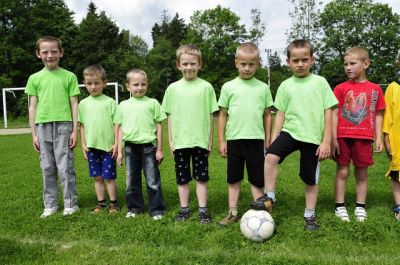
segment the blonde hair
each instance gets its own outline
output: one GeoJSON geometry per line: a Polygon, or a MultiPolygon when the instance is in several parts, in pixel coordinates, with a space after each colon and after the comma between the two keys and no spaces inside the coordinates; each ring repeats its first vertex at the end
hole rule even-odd
{"type": "Polygon", "coordinates": [[[200,50],[196,45],[192,44],[187,44],[181,46],[177,49],[176,54],[177,59],[175,60],[179,63],[180,62],[180,58],[182,54],[189,54],[197,57],[200,64],[202,63],[202,54],[200,50]]]}
{"type": "Polygon", "coordinates": [[[260,52],[258,46],[250,42],[246,42],[239,45],[236,50],[235,57],[236,58],[237,58],[239,53],[253,54],[257,56],[259,59],[260,55],[260,52]]]}
{"type": "Polygon", "coordinates": [[[102,81],[106,81],[107,80],[106,73],[104,69],[101,65],[90,65],[84,68],[83,74],[84,78],[88,76],[95,76],[97,75],[101,77],[102,81]]]}
{"type": "Polygon", "coordinates": [[[351,55],[356,55],[361,60],[366,61],[364,60],[369,60],[369,55],[367,49],[364,48],[360,46],[353,46],[355,47],[348,48],[345,53],[344,56],[351,55]]]}
{"type": "Polygon", "coordinates": [[[292,49],[297,48],[308,48],[309,50],[310,55],[312,58],[314,50],[313,47],[309,41],[304,39],[298,39],[293,41],[288,45],[286,50],[287,58],[290,59],[290,53],[292,49]]]}
{"type": "Polygon", "coordinates": [[[133,68],[129,70],[126,75],[126,79],[125,84],[128,85],[129,85],[131,79],[134,74],[142,74],[147,80],[147,74],[141,69],[137,68],[133,68]]]}
{"type": "Polygon", "coordinates": [[[39,38],[36,43],[36,51],[39,52],[40,52],[40,44],[43,42],[56,42],[59,50],[62,51],[63,51],[62,45],[62,41],[58,38],[51,36],[44,36],[40,38],[39,38]]]}

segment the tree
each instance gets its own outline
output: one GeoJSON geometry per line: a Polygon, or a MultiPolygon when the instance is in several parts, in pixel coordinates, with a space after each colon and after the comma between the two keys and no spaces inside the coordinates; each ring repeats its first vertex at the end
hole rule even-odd
{"type": "Polygon", "coordinates": [[[162,39],[169,40],[173,48],[178,48],[182,40],[186,37],[187,31],[187,27],[183,19],[179,17],[177,12],[171,21],[165,9],[161,17],[161,21],[157,23],[152,27],[152,31],[151,36],[152,34],[153,45],[156,46],[161,38],[162,39]]]}
{"type": "Polygon", "coordinates": [[[316,22],[320,13],[320,8],[322,4],[322,1],[316,0],[288,0],[294,7],[293,11],[289,12],[289,17],[290,15],[292,21],[292,25],[290,30],[287,34],[289,41],[296,39],[306,39],[314,43],[317,41],[318,30],[316,24],[316,22]]]}
{"type": "Polygon", "coordinates": [[[249,30],[249,40],[257,45],[259,44],[263,37],[265,33],[266,28],[264,23],[261,20],[261,11],[258,9],[251,9],[251,13],[252,25],[249,30]]]}
{"type": "Polygon", "coordinates": [[[353,46],[362,46],[368,49],[372,63],[368,71],[369,79],[374,82],[379,83],[386,83],[397,79],[397,75],[394,62],[397,50],[400,45],[400,16],[392,11],[392,9],[386,4],[375,3],[371,0],[336,0],[326,5],[321,15],[318,23],[323,35],[318,48],[319,52],[319,65],[320,73],[328,78],[332,85],[346,80],[343,69],[343,55],[346,49],[353,46]]]}

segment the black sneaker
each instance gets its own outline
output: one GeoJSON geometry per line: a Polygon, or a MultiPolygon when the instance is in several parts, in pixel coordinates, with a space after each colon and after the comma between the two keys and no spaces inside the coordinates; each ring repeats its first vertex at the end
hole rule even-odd
{"type": "Polygon", "coordinates": [[[319,225],[317,224],[315,216],[310,216],[312,217],[304,217],[305,224],[304,226],[304,230],[310,230],[312,231],[317,230],[319,229],[319,225]]]}
{"type": "Polygon", "coordinates": [[[175,221],[185,221],[190,218],[190,211],[183,211],[181,209],[175,217],[175,221]]]}
{"type": "Polygon", "coordinates": [[[272,213],[272,211],[274,203],[272,199],[270,198],[265,194],[264,195],[260,197],[256,200],[251,202],[250,204],[250,208],[256,210],[265,210],[270,213],[272,213]]]}
{"type": "Polygon", "coordinates": [[[201,224],[208,224],[212,223],[212,218],[208,211],[204,211],[206,212],[199,212],[199,220],[201,224]]]}

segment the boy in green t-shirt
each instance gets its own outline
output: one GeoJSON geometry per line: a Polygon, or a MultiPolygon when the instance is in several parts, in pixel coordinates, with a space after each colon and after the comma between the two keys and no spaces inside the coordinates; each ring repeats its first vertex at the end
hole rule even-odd
{"type": "Polygon", "coordinates": [[[176,221],[182,221],[186,220],[190,217],[189,200],[189,182],[194,178],[196,181],[196,190],[199,208],[199,218],[201,223],[206,224],[211,223],[212,219],[207,208],[207,183],[209,179],[208,168],[208,156],[212,149],[213,135],[213,113],[218,110],[216,99],[215,92],[211,84],[197,76],[198,72],[202,65],[202,58],[200,49],[193,44],[189,44],[178,47],[176,64],[178,69],[182,72],[182,79],[169,85],[165,93],[162,106],[168,117],[169,146],[175,161],[176,183],[177,181],[181,209],[175,217],[176,221]],[[193,173],[192,177],[190,169],[190,159],[192,159],[193,173]]]}
{"type": "Polygon", "coordinates": [[[34,150],[40,153],[40,164],[43,175],[44,189],[43,193],[44,205],[45,209],[40,217],[44,218],[54,214],[58,208],[58,175],[60,176],[63,194],[64,208],[63,215],[69,215],[74,213],[79,210],[77,203],[76,178],[73,164],[74,156],[73,149],[76,145],[77,139],[77,128],[78,96],[80,93],[76,76],[71,72],[59,67],[59,62],[63,55],[64,51],[62,47],[60,39],[50,36],[46,36],[39,39],[36,44],[36,56],[44,63],[44,68],[38,72],[30,76],[27,83],[25,92],[30,96],[29,113],[29,121],[32,132],[33,146],[34,150]]]}
{"type": "Polygon", "coordinates": [[[117,152],[117,133],[114,134],[114,129],[113,120],[116,110],[117,105],[115,100],[103,94],[103,90],[107,84],[105,71],[100,65],[90,65],[83,70],[84,83],[90,95],[79,103],[78,114],[78,120],[80,124],[81,143],[84,158],[88,160],[89,172],[90,176],[94,178],[95,182],[95,190],[98,202],[92,213],[99,213],[106,208],[105,187],[105,183],[110,198],[109,213],[115,213],[119,211],[117,200],[116,175],[116,164],[115,160],[117,152]]]}
{"type": "Polygon", "coordinates": [[[318,194],[318,186],[320,161],[330,157],[330,152],[332,120],[332,107],[336,106],[337,101],[327,81],[322,77],[310,73],[310,69],[314,62],[312,45],[307,40],[295,40],[287,47],[287,62],[294,75],[283,82],[278,89],[274,104],[277,110],[271,141],[265,159],[265,183],[266,193],[249,205],[252,209],[272,211],[272,207],[275,202],[275,185],[278,172],[278,166],[288,155],[296,150],[300,150],[300,176],[305,184],[306,200],[306,207],[304,212],[305,230],[317,230],[319,226],[316,221],[315,210],[318,194]]]}
{"type": "Polygon", "coordinates": [[[146,73],[140,69],[132,69],[127,74],[126,86],[132,97],[129,99],[121,102],[117,109],[114,121],[118,126],[118,152],[117,161],[119,165],[122,165],[122,152],[123,142],[125,145],[125,154],[127,181],[126,196],[126,201],[128,209],[127,218],[133,218],[144,212],[144,202],[142,192],[141,171],[143,170],[146,181],[147,192],[150,215],[154,220],[158,220],[162,218],[166,211],[162,190],[159,167],[158,167],[164,158],[162,146],[162,128],[161,121],[167,118],[165,113],[161,111],[161,107],[159,103],[156,99],[149,98],[145,95],[147,91],[148,81],[146,73]]]}
{"type": "Polygon", "coordinates": [[[243,43],[237,48],[236,53],[235,65],[239,72],[239,76],[223,85],[218,103],[220,107],[218,122],[218,138],[220,155],[228,160],[227,167],[228,196],[229,212],[227,216],[218,223],[223,226],[236,222],[238,219],[238,205],[240,194],[241,185],[244,175],[244,165],[246,164],[252,195],[254,200],[260,197],[264,194],[263,190],[264,186],[264,151],[269,146],[272,116],[269,109],[273,104],[272,97],[268,85],[254,78],[257,69],[260,64],[260,53],[258,47],[251,43],[243,43]]]}

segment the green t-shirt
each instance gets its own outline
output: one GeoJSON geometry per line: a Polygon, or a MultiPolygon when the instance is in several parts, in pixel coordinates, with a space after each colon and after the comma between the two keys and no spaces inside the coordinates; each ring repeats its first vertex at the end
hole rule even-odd
{"type": "Polygon", "coordinates": [[[78,85],[77,77],[73,73],[62,68],[51,71],[45,68],[42,69],[42,70],[30,76],[26,86],[25,93],[32,96],[36,96],[38,98],[38,102],[35,119],[35,123],[42,123],[60,121],[72,121],[72,117],[70,103],[70,97],[79,95],[80,91],[78,85]]]}
{"type": "Polygon", "coordinates": [[[114,99],[104,95],[94,97],[90,96],[84,99],[79,103],[78,120],[80,123],[84,125],[86,146],[89,148],[94,148],[105,151],[110,151],[115,142],[113,120],[116,111],[117,105],[114,99]]]}
{"type": "Polygon", "coordinates": [[[338,102],[325,78],[311,73],[308,77],[300,78],[294,76],[282,82],[278,89],[274,104],[277,109],[285,113],[285,119],[282,130],[289,133],[295,140],[319,145],[322,141],[324,130],[324,110],[328,109],[338,104],[338,102]]]}
{"type": "Polygon", "coordinates": [[[268,85],[254,78],[246,81],[238,77],[226,83],[222,87],[218,105],[227,109],[228,119],[226,126],[226,140],[249,139],[265,139],[265,133],[263,121],[263,116],[265,109],[273,105],[273,100],[268,85]]]}
{"type": "Polygon", "coordinates": [[[161,109],[159,102],[155,99],[144,96],[142,97],[132,97],[129,99],[121,102],[118,107],[114,120],[114,124],[121,124],[123,135],[123,141],[127,141],[138,144],[151,143],[156,144],[156,123],[160,122],[166,118],[166,114],[161,109]]]}
{"type": "Polygon", "coordinates": [[[214,89],[210,83],[200,78],[197,78],[192,81],[187,81],[182,78],[182,79],[171,84],[166,90],[162,104],[163,110],[169,115],[172,120],[172,136],[173,144],[175,149],[198,147],[206,149],[208,148],[211,129],[211,119],[210,115],[218,110],[218,107],[214,89]]]}

